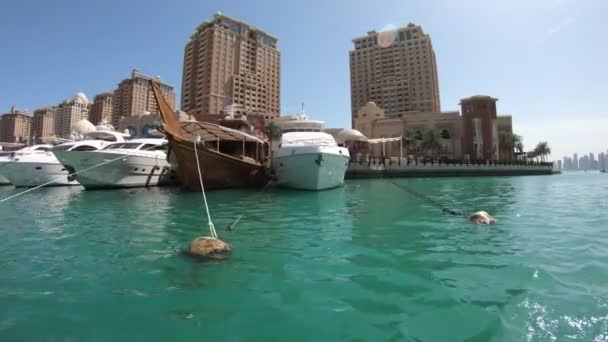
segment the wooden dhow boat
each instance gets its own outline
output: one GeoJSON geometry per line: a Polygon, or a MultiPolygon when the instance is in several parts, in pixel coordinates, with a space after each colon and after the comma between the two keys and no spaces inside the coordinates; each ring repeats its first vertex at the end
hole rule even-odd
{"type": "Polygon", "coordinates": [[[195,152],[195,143],[205,189],[237,188],[248,187],[263,187],[267,181],[265,162],[268,149],[267,141],[253,135],[231,128],[208,122],[189,121],[179,122],[161,92],[157,83],[151,82],[154,95],[157,101],[164,124],[163,129],[169,142],[170,155],[178,179],[186,189],[193,191],[201,191],[195,152]]]}

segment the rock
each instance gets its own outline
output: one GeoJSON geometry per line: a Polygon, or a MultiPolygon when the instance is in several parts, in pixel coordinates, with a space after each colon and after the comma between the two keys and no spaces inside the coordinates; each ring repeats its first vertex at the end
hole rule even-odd
{"type": "Polygon", "coordinates": [[[210,237],[199,237],[191,242],[188,250],[188,254],[193,257],[209,260],[222,260],[226,258],[230,255],[232,250],[228,244],[218,239],[210,237]]]}
{"type": "Polygon", "coordinates": [[[476,224],[494,224],[496,223],[496,219],[486,212],[484,211],[479,211],[472,214],[469,219],[470,222],[476,224]]]}

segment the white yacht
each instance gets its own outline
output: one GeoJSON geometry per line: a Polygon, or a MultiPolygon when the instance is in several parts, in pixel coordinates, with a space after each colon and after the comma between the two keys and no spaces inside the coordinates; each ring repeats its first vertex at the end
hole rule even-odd
{"type": "Polygon", "coordinates": [[[273,150],[272,167],[278,185],[295,189],[316,190],[330,189],[343,185],[345,174],[350,158],[348,148],[339,147],[332,135],[321,131],[324,129],[324,122],[309,120],[304,116],[296,116],[283,119],[277,122],[282,131],[279,147],[273,150]]]}
{"type": "Polygon", "coordinates": [[[7,178],[5,174],[7,166],[25,156],[37,154],[44,154],[48,152],[53,146],[49,144],[39,144],[37,145],[29,146],[13,152],[7,152],[3,151],[0,157],[0,185],[6,185],[11,184],[11,181],[7,178]]]}
{"type": "Polygon", "coordinates": [[[74,185],[79,183],[69,176],[69,171],[59,161],[52,152],[56,149],[73,152],[82,151],[90,151],[102,148],[111,142],[103,140],[84,140],[81,141],[65,143],[51,148],[43,153],[30,153],[23,155],[15,154],[11,162],[4,167],[4,174],[9,181],[16,187],[33,187],[52,182],[51,186],[74,185]]]}
{"type": "Polygon", "coordinates": [[[158,138],[145,138],[110,144],[99,150],[93,151],[73,152],[62,150],[54,150],[56,157],[71,173],[75,173],[74,178],[83,186],[88,189],[103,188],[157,186],[175,182],[175,177],[168,161],[166,150],[168,146],[167,140],[158,138]]]}
{"type": "Polygon", "coordinates": [[[7,178],[2,175],[1,170],[2,161],[4,160],[8,160],[8,158],[11,154],[11,152],[6,152],[0,151],[0,186],[3,185],[10,185],[10,183],[7,178]]]}

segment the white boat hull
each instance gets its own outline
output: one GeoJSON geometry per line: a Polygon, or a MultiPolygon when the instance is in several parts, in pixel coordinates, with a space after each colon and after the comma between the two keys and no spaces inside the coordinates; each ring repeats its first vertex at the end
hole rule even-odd
{"type": "Polygon", "coordinates": [[[131,155],[124,155],[121,159],[120,154],[95,151],[56,151],[55,154],[62,164],[71,172],[77,173],[74,177],[81,185],[88,189],[138,187],[155,186],[169,184],[176,178],[171,174],[170,165],[165,159],[145,156],[131,155]],[[108,161],[120,158],[111,162],[108,161]]]}
{"type": "Polygon", "coordinates": [[[55,186],[78,185],[78,182],[72,180],[68,180],[68,171],[59,163],[31,162],[9,162],[2,167],[2,173],[8,180],[12,184],[16,187],[33,187],[48,183],[53,182],[50,186],[55,186]]]}
{"type": "Polygon", "coordinates": [[[296,146],[294,147],[288,147],[277,150],[273,159],[273,168],[277,181],[277,185],[294,189],[313,190],[322,190],[343,186],[346,169],[347,169],[350,157],[347,149],[340,147],[308,146],[296,146]]]}
{"type": "MultiPolygon", "coordinates": [[[[9,180],[4,176],[1,173],[0,175],[0,185],[9,185],[11,184],[9,180]]],[[[1,172],[1,169],[0,171],[1,172]]]]}

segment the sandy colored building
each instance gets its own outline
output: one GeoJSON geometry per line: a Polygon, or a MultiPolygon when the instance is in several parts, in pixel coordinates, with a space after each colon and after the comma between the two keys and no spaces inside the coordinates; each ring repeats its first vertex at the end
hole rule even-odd
{"type": "Polygon", "coordinates": [[[42,143],[44,138],[51,137],[55,136],[55,126],[54,122],[55,118],[55,108],[47,106],[35,110],[32,120],[31,129],[31,141],[34,143],[42,143]]]}
{"type": "Polygon", "coordinates": [[[385,117],[394,117],[411,111],[426,112],[440,112],[440,102],[437,67],[435,55],[430,36],[423,31],[421,27],[411,23],[406,26],[394,30],[381,32],[371,31],[366,36],[353,39],[354,48],[350,53],[351,108],[353,119],[359,109],[372,101],[385,110],[385,117]]]}
{"type": "MultiPolygon", "coordinates": [[[[512,117],[508,115],[496,115],[496,99],[489,96],[478,95],[461,100],[461,111],[435,112],[411,112],[392,117],[387,117],[384,110],[374,102],[369,102],[358,110],[354,117],[354,128],[369,138],[380,138],[403,137],[409,139],[409,143],[403,143],[406,147],[403,153],[418,156],[428,155],[428,151],[423,148],[423,140],[426,133],[430,130],[436,131],[440,145],[439,157],[454,159],[498,160],[513,160],[513,145],[508,145],[501,149],[501,139],[511,140],[513,135],[512,128],[512,117]]],[[[399,142],[385,144],[385,155],[397,157],[400,153],[399,142]]],[[[381,146],[372,146],[371,154],[378,156],[382,155],[381,146]]]]}
{"type": "MultiPolygon", "coordinates": [[[[404,155],[422,155],[426,153],[422,148],[422,138],[427,130],[436,130],[440,137],[439,141],[441,145],[440,156],[454,159],[463,157],[461,143],[463,136],[462,119],[458,111],[442,112],[412,112],[394,117],[387,117],[384,110],[374,103],[370,102],[357,111],[354,119],[355,123],[355,128],[368,138],[381,138],[404,137],[409,138],[410,142],[403,151],[404,155]]],[[[394,142],[385,146],[387,155],[396,156],[400,153],[399,142],[394,142]]],[[[375,155],[381,155],[381,145],[373,146],[371,153],[375,155]]]]}
{"type": "Polygon", "coordinates": [[[89,101],[85,94],[81,92],[79,92],[70,99],[63,102],[56,107],[54,111],[54,131],[56,136],[62,138],[69,139],[74,125],[81,120],[89,118],[89,101]]]}
{"type": "Polygon", "coordinates": [[[0,117],[0,142],[14,143],[17,142],[28,142],[30,137],[31,123],[31,117],[26,112],[18,110],[13,105],[9,112],[0,117]]]}
{"type": "Polygon", "coordinates": [[[94,98],[90,108],[89,119],[93,124],[97,124],[102,122],[105,120],[111,122],[112,118],[113,106],[113,92],[105,92],[103,93],[97,94],[94,98]]]}
{"type": "Polygon", "coordinates": [[[118,127],[120,120],[124,117],[154,114],[159,113],[158,105],[151,88],[150,81],[158,82],[160,85],[161,92],[171,107],[175,109],[175,94],[173,86],[161,82],[159,77],[153,77],[142,74],[135,68],[132,72],[131,77],[120,82],[117,89],[114,92],[112,100],[112,125],[118,127]]]}
{"type": "Polygon", "coordinates": [[[269,118],[278,116],[280,112],[280,53],[277,48],[277,38],[270,35],[246,23],[219,13],[216,13],[211,21],[202,23],[185,46],[184,55],[181,102],[182,109],[200,119],[204,115],[218,115],[224,107],[233,104],[240,105],[244,112],[239,114],[257,115],[269,118]]]}

